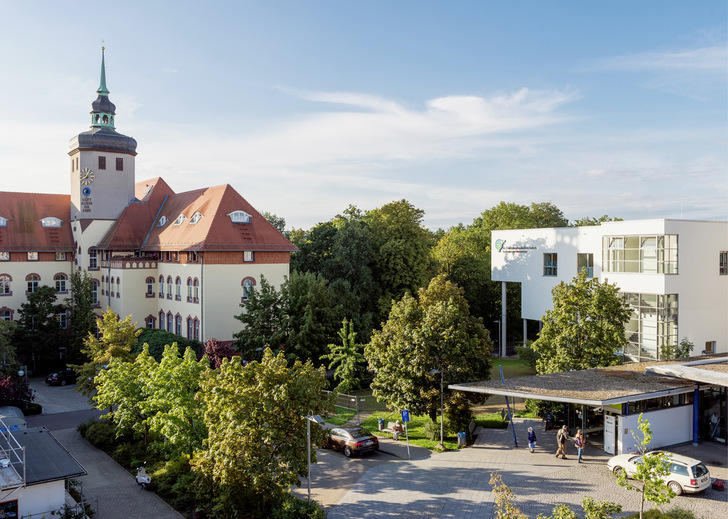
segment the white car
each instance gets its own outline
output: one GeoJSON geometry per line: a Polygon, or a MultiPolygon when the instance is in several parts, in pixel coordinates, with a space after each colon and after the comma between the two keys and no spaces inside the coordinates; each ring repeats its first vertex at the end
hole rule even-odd
{"type": "MultiPolygon", "coordinates": [[[[711,485],[711,479],[709,471],[703,463],[696,459],[664,451],[653,451],[652,453],[665,452],[669,461],[670,474],[665,477],[665,482],[676,494],[701,492],[711,485]]],[[[632,478],[636,474],[637,466],[642,460],[643,455],[632,453],[614,456],[607,463],[609,470],[618,475],[624,472],[626,476],[632,478]]]]}

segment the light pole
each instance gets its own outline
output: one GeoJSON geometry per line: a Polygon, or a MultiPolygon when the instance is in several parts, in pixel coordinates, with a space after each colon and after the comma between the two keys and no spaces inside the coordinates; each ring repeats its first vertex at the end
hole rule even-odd
{"type": "Polygon", "coordinates": [[[310,425],[312,421],[320,425],[324,424],[324,420],[318,415],[314,415],[311,410],[308,415],[305,417],[307,421],[307,437],[308,467],[308,474],[307,478],[308,484],[308,502],[310,505],[311,489],[311,438],[310,425]]]}
{"type": "Polygon", "coordinates": [[[498,324],[498,354],[499,358],[502,357],[501,348],[502,337],[501,336],[501,320],[497,320],[493,322],[497,324],[498,324]]]}
{"type": "MultiPolygon", "coordinates": [[[[27,369],[27,365],[23,366],[18,372],[18,376],[23,377],[24,377],[25,383],[25,390],[27,394],[28,386],[27,369]]],[[[25,408],[27,409],[27,400],[23,403],[25,404],[25,408]]]]}
{"type": "Polygon", "coordinates": [[[441,376],[441,392],[440,390],[441,396],[440,401],[441,429],[441,441],[439,447],[443,450],[445,450],[444,443],[444,422],[443,405],[444,385],[443,381],[444,375],[444,371],[441,369],[433,369],[429,371],[429,374],[435,374],[439,373],[441,376]]]}

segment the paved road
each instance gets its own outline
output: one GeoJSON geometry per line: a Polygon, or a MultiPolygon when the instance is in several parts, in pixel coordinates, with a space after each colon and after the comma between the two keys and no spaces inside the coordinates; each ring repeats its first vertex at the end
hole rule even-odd
{"type": "MultiPolygon", "coordinates": [[[[489,481],[491,472],[498,472],[515,493],[517,505],[531,518],[543,513],[549,516],[555,503],[566,503],[577,507],[585,496],[622,503],[628,513],[638,510],[638,494],[619,487],[606,468],[607,453],[587,446],[585,463],[577,465],[572,446],[570,459],[555,459],[555,439],[552,433],[537,432],[540,441],[536,453],[532,454],[525,447],[514,448],[511,430],[488,429],[481,432],[474,446],[462,450],[433,455],[426,459],[408,461],[403,460],[373,467],[364,474],[327,514],[328,519],[369,518],[481,519],[493,518],[493,497],[489,481]]],[[[674,499],[672,505],[690,509],[700,518],[728,517],[728,493],[709,490],[697,496],[681,496],[674,499]]],[[[708,466],[716,477],[728,476],[725,447],[714,444],[700,446],[702,459],[712,459],[724,464],[708,466]]],[[[524,436],[529,421],[516,419],[519,436],[524,436]]],[[[693,449],[689,446],[670,450],[693,449]]]]}
{"type": "Polygon", "coordinates": [[[37,391],[35,401],[43,405],[43,415],[27,417],[28,426],[46,426],[59,441],[77,460],[87,470],[88,475],[79,479],[89,493],[97,499],[98,507],[97,519],[123,519],[147,517],[158,519],[179,519],[183,517],[154,493],[143,491],[137,484],[133,476],[103,452],[90,445],[76,430],[77,425],[100,414],[99,410],[90,409],[87,399],[78,393],[75,386],[47,386],[41,379],[30,381],[31,387],[37,391]]]}

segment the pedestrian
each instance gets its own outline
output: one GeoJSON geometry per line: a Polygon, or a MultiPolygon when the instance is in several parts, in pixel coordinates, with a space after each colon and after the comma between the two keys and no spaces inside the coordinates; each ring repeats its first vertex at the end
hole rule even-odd
{"type": "Polygon", "coordinates": [[[537,439],[535,433],[531,427],[529,427],[528,430],[528,443],[530,450],[531,453],[533,453],[536,446],[537,439]]]}
{"type": "Polygon", "coordinates": [[[574,440],[577,451],[578,457],[578,463],[582,463],[582,455],[583,449],[585,445],[585,439],[580,428],[578,428],[574,440]]]}
{"type": "Polygon", "coordinates": [[[561,429],[557,433],[556,440],[557,438],[558,448],[556,455],[557,459],[561,455],[562,459],[567,459],[566,454],[566,445],[569,438],[567,425],[563,425],[561,429]]]}

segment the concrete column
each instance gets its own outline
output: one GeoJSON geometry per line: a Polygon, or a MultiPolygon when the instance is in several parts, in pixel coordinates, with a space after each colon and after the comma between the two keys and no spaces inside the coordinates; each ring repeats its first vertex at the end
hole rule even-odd
{"type": "Polygon", "coordinates": [[[697,446],[699,442],[699,423],[700,419],[699,406],[700,386],[697,383],[694,390],[693,401],[693,435],[692,442],[693,446],[697,446]]]}
{"type": "Polygon", "coordinates": [[[502,305],[501,312],[502,310],[501,321],[501,335],[500,339],[501,349],[501,356],[502,358],[506,357],[506,328],[507,324],[506,319],[506,283],[505,280],[502,284],[502,292],[501,297],[502,301],[502,305]]]}

